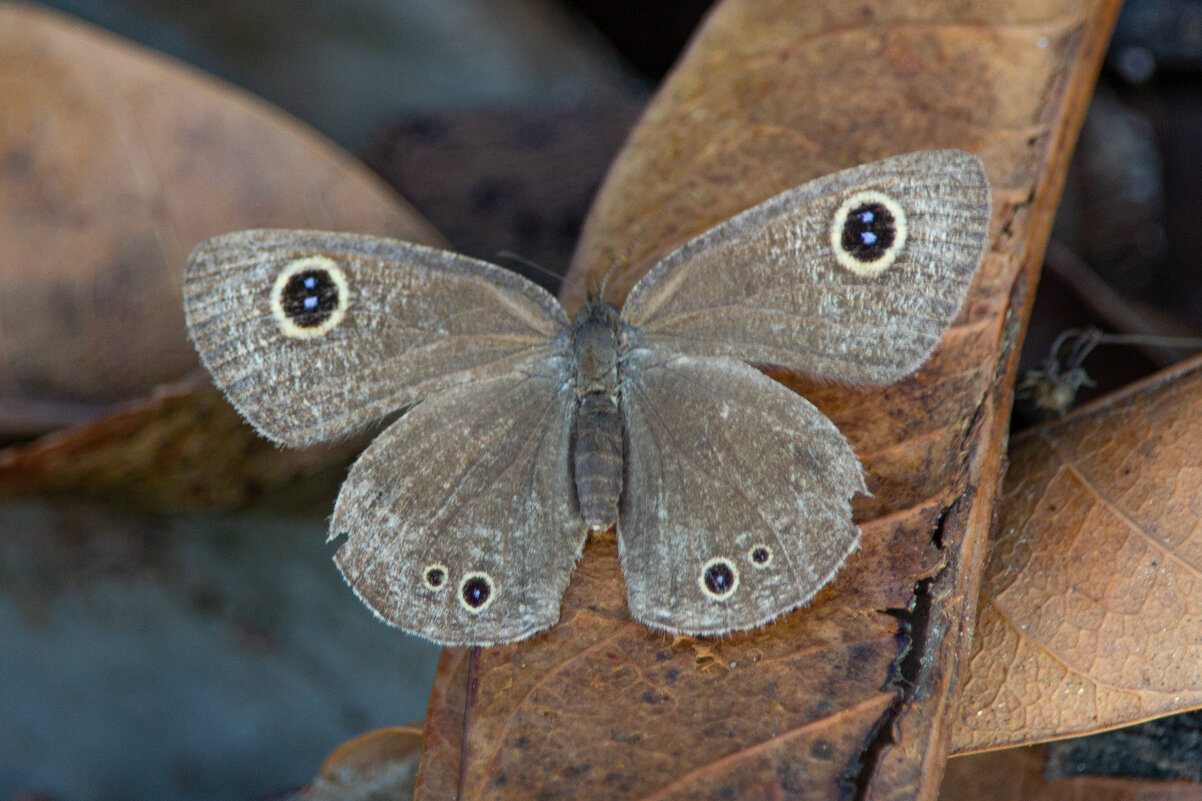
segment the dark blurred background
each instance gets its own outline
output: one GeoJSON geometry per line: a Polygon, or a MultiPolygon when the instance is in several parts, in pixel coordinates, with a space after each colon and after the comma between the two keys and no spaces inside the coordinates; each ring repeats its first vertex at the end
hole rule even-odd
{"type": "MultiPolygon", "coordinates": [[[[0,538],[0,657],[0,799],[25,791],[56,799],[250,799],[301,785],[336,744],[368,728],[421,718],[438,650],[377,624],[341,585],[322,545],[324,521],[234,520],[217,516],[156,521],[163,531],[122,535],[148,522],[113,518],[110,537],[60,564],[33,564],[20,539],[0,538]],[[43,584],[102,567],[114,552],[161,542],[149,561],[163,566],[155,575],[107,576],[104,584],[48,604],[21,594],[21,577],[36,576],[43,584]],[[183,606],[173,584],[180,563],[191,565],[183,606]]],[[[491,260],[510,250],[557,273],[565,269],[592,194],[650,93],[679,53],[709,4],[698,0],[295,0],[286,4],[262,0],[66,0],[51,5],[233,82],[297,116],[357,155],[390,182],[462,251],[491,260]]],[[[1023,357],[1024,369],[1044,366],[1052,342],[1064,329],[1097,326],[1108,332],[1157,336],[1202,336],[1202,166],[1202,3],[1179,0],[1131,0],[1123,12],[1066,188],[1023,357]]],[[[1059,773],[1114,771],[1196,779],[1198,751],[1171,753],[1158,723],[1125,731],[1120,742],[1102,736],[1057,747],[1059,773]]],[[[1185,356],[1187,348],[1102,345],[1082,363],[1097,388],[1083,387],[1081,399],[1113,389],[1185,356]]],[[[31,502],[8,507],[5,520],[30,536],[61,537],[65,555],[84,538],[72,529],[71,511],[31,502]]],[[[1027,399],[1016,406],[1016,428],[1054,414],[1027,399]]],[[[509,266],[554,289],[554,279],[515,261],[509,266]]],[[[1186,715],[1171,725],[1199,728],[1186,715]]]]}

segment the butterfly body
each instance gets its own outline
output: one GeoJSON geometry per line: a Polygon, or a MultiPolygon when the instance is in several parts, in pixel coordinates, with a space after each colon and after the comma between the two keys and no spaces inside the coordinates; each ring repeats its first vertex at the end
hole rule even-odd
{"type": "Polygon", "coordinates": [[[811,600],[860,545],[849,500],[866,489],[863,470],[846,437],[814,406],[752,366],[765,363],[856,386],[889,384],[920,368],[957,316],[989,239],[990,193],[980,160],[959,151],[923,151],[845,170],[787,191],[695,237],[660,261],[634,286],[621,310],[601,301],[590,302],[574,322],[544,290],[494,265],[433,248],[365,236],[301,231],[247,231],[207,240],[189,258],[184,291],[188,330],[216,382],[254,426],[279,443],[301,445],[344,435],[398,409],[408,409],[360,455],[342,488],[331,520],[330,539],[346,537],[334,558],[352,589],[382,620],[452,646],[516,641],[551,626],[588,531],[616,527],[631,617],[649,627],[710,636],[761,625],[811,600]]]}
{"type": "Polygon", "coordinates": [[[574,358],[574,386],[577,398],[573,443],[573,474],[581,520],[590,531],[604,531],[616,525],[622,485],[623,451],[623,423],[620,407],[620,368],[622,340],[618,310],[610,304],[594,300],[585,306],[572,328],[572,351],[574,358]]]}

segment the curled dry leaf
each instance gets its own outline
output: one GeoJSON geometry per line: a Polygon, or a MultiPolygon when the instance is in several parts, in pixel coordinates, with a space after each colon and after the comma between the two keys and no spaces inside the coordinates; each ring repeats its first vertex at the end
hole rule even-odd
{"type": "Polygon", "coordinates": [[[437,244],[439,236],[362,165],[302,125],[234,88],[62,15],[19,4],[0,4],[0,242],[0,435],[25,435],[96,414],[99,419],[0,454],[0,494],[74,492],[164,510],[201,505],[231,506],[257,498],[299,477],[311,477],[322,486],[312,497],[332,499],[342,469],[362,441],[297,452],[280,449],[255,435],[208,384],[182,381],[146,398],[162,381],[183,379],[199,362],[184,332],[181,284],[186,255],[197,242],[213,234],[255,226],[303,227],[366,232],[437,244]]]}
{"type": "MultiPolygon", "coordinates": [[[[194,350],[186,338],[181,301],[182,269],[191,247],[210,235],[251,227],[301,227],[360,231],[436,243],[439,237],[377,179],[342,151],[281,113],[231,87],[68,17],[22,4],[0,3],[0,214],[0,419],[4,419],[3,399],[68,404],[107,402],[143,396],[160,383],[178,380],[199,364],[194,350]]],[[[54,407],[39,416],[55,421],[54,407]]]]}
{"type": "Polygon", "coordinates": [[[414,780],[422,744],[422,733],[420,728],[413,726],[398,726],[371,731],[340,745],[325,761],[317,777],[296,796],[295,801],[382,801],[386,799],[408,799],[412,797],[414,780]]]}
{"type": "Polygon", "coordinates": [[[303,508],[325,515],[345,472],[344,466],[367,442],[362,438],[301,450],[282,449],[256,434],[206,378],[199,377],[159,388],[151,397],[126,403],[99,420],[47,435],[32,444],[0,451],[0,498],[25,495],[66,494],[156,511],[169,511],[187,508],[230,508],[274,498],[294,511],[303,508]]]}
{"type": "MultiPolygon", "coordinates": [[[[915,377],[874,391],[807,387],[805,393],[846,432],[867,470],[872,497],[858,499],[864,546],[808,607],[757,630],[712,640],[667,637],[629,622],[613,537],[594,537],[572,579],[559,626],[520,645],[481,650],[472,658],[448,650],[430,710],[417,798],[836,798],[933,798],[950,736],[948,715],[958,660],[967,651],[983,545],[993,510],[1019,333],[1071,147],[1118,3],[1069,0],[1018,9],[989,3],[775,4],[729,0],[715,9],[637,127],[597,199],[574,264],[580,284],[595,286],[616,261],[634,265],[781,190],[842,167],[920,148],[959,147],[982,155],[995,191],[995,241],[963,313],[932,360],[915,377]]],[[[625,268],[606,287],[616,300],[639,274],[625,268]]]]}
{"type": "Polygon", "coordinates": [[[999,515],[999,528],[983,575],[976,636],[953,737],[955,751],[972,751],[1094,732],[1202,706],[1202,426],[1202,359],[1194,359],[1052,423],[1023,433],[1014,440],[999,515]]]}
{"type": "Polygon", "coordinates": [[[1046,747],[1035,746],[960,757],[949,760],[946,775],[939,796],[940,801],[1085,801],[1202,801],[1202,785],[1186,782],[1087,776],[1048,780],[1045,776],[1046,747]]]}

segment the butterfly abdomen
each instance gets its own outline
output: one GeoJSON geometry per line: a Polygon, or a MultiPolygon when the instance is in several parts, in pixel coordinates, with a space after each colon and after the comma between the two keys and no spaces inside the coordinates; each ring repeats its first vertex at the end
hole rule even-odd
{"type": "Polygon", "coordinates": [[[581,519],[590,530],[608,530],[616,524],[619,498],[622,490],[623,463],[622,459],[623,425],[618,403],[618,314],[614,307],[602,302],[592,303],[582,312],[573,329],[574,374],[577,399],[576,417],[573,434],[573,458],[574,478],[581,519]]]}
{"type": "Polygon", "coordinates": [[[581,518],[589,529],[599,531],[607,530],[616,524],[618,503],[622,487],[622,431],[619,410],[613,398],[598,394],[590,394],[581,399],[577,412],[575,431],[574,475],[581,518]]]}

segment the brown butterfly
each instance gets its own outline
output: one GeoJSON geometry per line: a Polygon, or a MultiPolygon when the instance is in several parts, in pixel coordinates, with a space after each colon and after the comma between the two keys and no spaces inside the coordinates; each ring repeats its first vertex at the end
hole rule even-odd
{"type": "Polygon", "coordinates": [[[185,306],[190,334],[217,383],[261,434],[286,445],[302,445],[343,436],[394,411],[408,407],[360,456],[339,494],[330,537],[346,537],[335,558],[351,588],[385,621],[443,644],[472,645],[514,641],[551,626],[588,531],[617,528],[631,617],[653,628],[708,636],[763,624],[813,598],[859,545],[849,499],[865,489],[859,462],[842,433],[811,404],[750,365],[769,364],[852,385],[887,385],[920,368],[957,314],[987,245],[991,197],[981,161],[965,152],[915,152],[837,173],[784,192],[693,239],[657,263],[632,290],[622,309],[591,301],[572,322],[553,296],[523,278],[486,262],[418,245],[364,236],[287,230],[248,231],[209,239],[194,250],[185,273],[185,306]]]}

